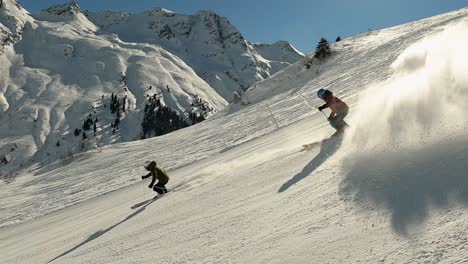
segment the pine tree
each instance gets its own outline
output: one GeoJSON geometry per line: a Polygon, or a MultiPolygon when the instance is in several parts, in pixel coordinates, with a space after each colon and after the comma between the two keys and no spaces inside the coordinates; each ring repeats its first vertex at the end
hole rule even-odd
{"type": "Polygon", "coordinates": [[[321,38],[316,48],[315,54],[314,57],[320,60],[322,60],[331,54],[331,50],[328,41],[325,39],[327,38],[321,38]]]}
{"type": "Polygon", "coordinates": [[[335,42],[337,42],[341,41],[341,37],[339,36],[337,37],[335,42]]]}
{"type": "Polygon", "coordinates": [[[188,126],[184,119],[180,117],[178,113],[167,106],[162,106],[160,99],[155,96],[149,98],[145,105],[144,110],[144,115],[142,123],[142,139],[153,136],[151,135],[157,136],[169,133],[178,129],[183,128],[188,126]]]}
{"type": "Polygon", "coordinates": [[[114,123],[114,128],[117,129],[119,128],[120,120],[120,119],[118,116],[113,123],[114,123]]]}
{"type": "Polygon", "coordinates": [[[116,104],[116,109],[115,107],[116,115],[119,119],[121,115],[120,114],[121,109],[120,108],[120,103],[117,99],[116,104]]]}
{"type": "Polygon", "coordinates": [[[83,124],[83,127],[82,127],[84,131],[87,131],[91,129],[91,125],[93,124],[93,121],[90,117],[86,119],[83,124]]]}
{"type": "Polygon", "coordinates": [[[115,111],[114,98],[114,94],[112,92],[110,100],[110,105],[109,107],[112,115],[113,113],[114,115],[115,111]]]}
{"type": "Polygon", "coordinates": [[[191,104],[192,107],[189,113],[189,117],[192,121],[192,125],[204,121],[209,114],[213,110],[210,106],[209,103],[201,98],[196,94],[195,93],[193,100],[191,104]]]}

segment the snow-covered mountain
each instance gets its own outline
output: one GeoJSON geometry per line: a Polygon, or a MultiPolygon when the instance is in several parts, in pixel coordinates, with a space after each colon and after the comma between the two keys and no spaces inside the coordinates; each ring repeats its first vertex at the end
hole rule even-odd
{"type": "Polygon", "coordinates": [[[467,263],[468,236],[466,229],[468,218],[468,137],[467,133],[468,89],[468,7],[460,10],[391,28],[367,32],[341,41],[332,47],[333,55],[323,62],[313,64],[308,70],[299,62],[252,86],[242,98],[247,105],[234,107],[201,124],[156,138],[107,146],[98,151],[91,151],[73,159],[65,166],[61,163],[31,167],[9,184],[1,183],[0,263],[302,263],[467,263]],[[316,89],[326,87],[350,105],[350,114],[346,119],[352,125],[343,138],[328,139],[333,132],[324,115],[313,107],[323,102],[315,96],[316,89]],[[142,166],[146,160],[156,160],[171,176],[168,186],[173,192],[153,202],[154,193],[140,177],[145,171],[142,166]],[[309,149],[302,148],[306,143],[312,143],[309,149]]]}
{"type": "Polygon", "coordinates": [[[252,44],[260,55],[265,58],[272,61],[285,62],[293,64],[297,62],[304,58],[304,54],[293,47],[289,42],[285,41],[279,41],[272,44],[260,43],[256,43],[252,44]]]}
{"type": "Polygon", "coordinates": [[[193,15],[177,14],[162,8],[156,8],[145,12],[136,14],[116,12],[84,12],[88,19],[93,22],[104,32],[116,33],[123,41],[157,44],[181,58],[189,65],[224,98],[230,102],[234,91],[241,91],[246,89],[255,82],[265,79],[287,66],[300,60],[304,56],[284,40],[271,45],[254,45],[247,41],[229,20],[211,11],[200,11],[193,15]]]}
{"type": "Polygon", "coordinates": [[[198,100],[208,104],[209,109],[214,111],[222,109],[226,106],[227,102],[201,78],[180,58],[158,46],[150,44],[127,43],[122,41],[115,35],[107,35],[97,34],[98,28],[81,13],[79,7],[74,2],[49,8],[32,17],[13,0],[2,0],[0,18],[4,44],[0,58],[2,65],[0,72],[0,157],[3,161],[0,166],[0,174],[17,173],[19,168],[35,162],[46,163],[84,151],[112,143],[134,140],[141,137],[144,104],[151,97],[155,96],[164,104],[188,121],[187,112],[191,110],[194,102],[198,100]],[[112,94],[116,95],[120,104],[120,113],[112,114],[110,108],[112,94]],[[73,131],[81,129],[89,118],[90,131],[86,131],[86,137],[80,130],[77,136],[73,131]],[[118,116],[120,124],[113,126],[118,116]]]}

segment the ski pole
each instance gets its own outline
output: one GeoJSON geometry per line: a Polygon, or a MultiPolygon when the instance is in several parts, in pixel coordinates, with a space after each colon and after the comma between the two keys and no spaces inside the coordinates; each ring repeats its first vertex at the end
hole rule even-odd
{"type": "MultiPolygon", "coordinates": [[[[327,120],[328,120],[328,117],[323,111],[319,110],[327,120]]],[[[315,106],[315,109],[318,110],[319,108],[319,106],[315,106]]]]}
{"type": "MultiPolygon", "coordinates": [[[[312,107],[317,110],[318,108],[318,106],[311,106],[313,105],[309,103],[303,94],[299,94],[299,96],[301,96],[304,100],[306,103],[307,104],[312,108],[312,107]]],[[[328,121],[328,118],[324,112],[320,111],[325,117],[328,121]]]]}

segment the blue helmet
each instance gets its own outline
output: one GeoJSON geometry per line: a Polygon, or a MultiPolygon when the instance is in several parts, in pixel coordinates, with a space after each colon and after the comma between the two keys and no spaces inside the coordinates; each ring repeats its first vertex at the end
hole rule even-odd
{"type": "Polygon", "coordinates": [[[326,92],[326,90],[322,88],[317,91],[317,96],[322,99],[323,99],[326,92]]]}

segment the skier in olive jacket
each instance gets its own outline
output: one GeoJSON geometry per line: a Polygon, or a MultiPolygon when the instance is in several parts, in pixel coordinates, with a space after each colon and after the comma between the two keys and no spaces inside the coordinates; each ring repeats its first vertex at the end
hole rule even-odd
{"type": "Polygon", "coordinates": [[[152,176],[152,180],[149,186],[147,187],[152,188],[153,188],[153,190],[159,194],[163,194],[168,192],[167,188],[164,186],[168,183],[169,179],[169,178],[167,174],[163,169],[158,167],[156,161],[147,161],[145,164],[145,169],[149,171],[150,172],[146,175],[142,176],[142,179],[145,179],[151,176],[152,176]],[[157,178],[158,182],[158,183],[154,184],[157,178]]]}

